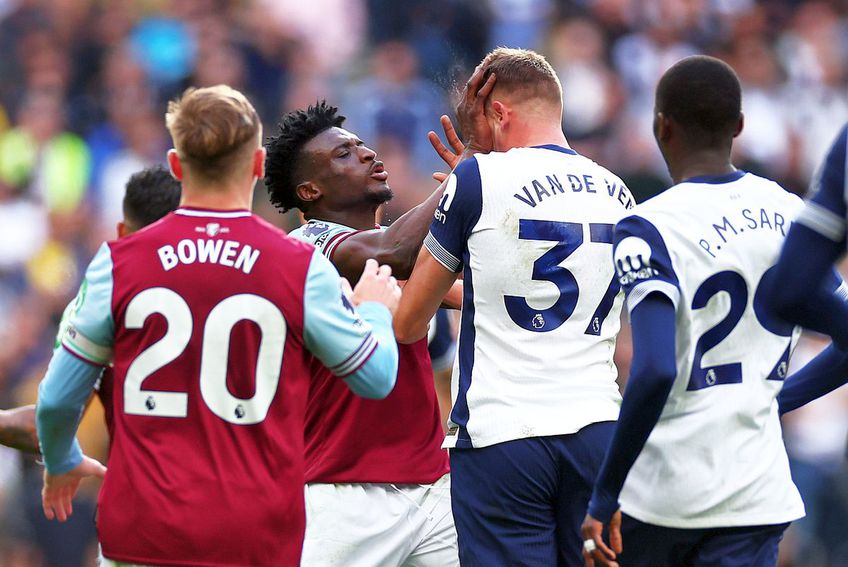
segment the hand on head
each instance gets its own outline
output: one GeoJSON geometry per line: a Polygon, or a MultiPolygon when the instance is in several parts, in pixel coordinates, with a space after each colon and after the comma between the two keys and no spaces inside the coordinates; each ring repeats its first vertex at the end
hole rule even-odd
{"type": "Polygon", "coordinates": [[[456,113],[459,129],[466,138],[469,149],[476,152],[485,153],[492,151],[493,147],[492,132],[485,116],[485,109],[486,101],[493,89],[497,78],[494,73],[490,74],[487,80],[483,82],[485,71],[482,63],[476,69],[466,85],[456,109],[456,113]]]}

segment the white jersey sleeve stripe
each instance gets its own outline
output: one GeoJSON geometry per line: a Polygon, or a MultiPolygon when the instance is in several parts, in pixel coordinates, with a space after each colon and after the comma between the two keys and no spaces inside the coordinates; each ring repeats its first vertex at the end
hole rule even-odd
{"type": "Polygon", "coordinates": [[[95,365],[108,366],[112,360],[114,336],[114,324],[112,312],[112,304],[113,281],[111,252],[108,244],[104,243],[87,268],[84,280],[74,301],[72,311],[67,322],[67,327],[60,340],[62,345],[73,354],[95,365]]]}
{"type": "Polygon", "coordinates": [[[348,374],[359,365],[364,356],[374,347],[376,342],[372,334],[370,332],[364,339],[358,348],[345,360],[341,363],[328,369],[337,376],[343,376],[348,374]]]}
{"type": "Polygon", "coordinates": [[[462,261],[445,249],[431,233],[428,233],[424,241],[424,245],[437,261],[447,269],[454,273],[458,273],[462,267],[462,261]]]}
{"type": "Polygon", "coordinates": [[[93,364],[101,366],[108,366],[111,362],[113,355],[113,348],[100,345],[90,340],[72,326],[70,326],[65,333],[61,344],[73,354],[93,364]]]}
{"type": "Polygon", "coordinates": [[[822,206],[810,201],[795,221],[813,230],[831,240],[841,243],[844,239],[846,228],[846,220],[822,206]]]}

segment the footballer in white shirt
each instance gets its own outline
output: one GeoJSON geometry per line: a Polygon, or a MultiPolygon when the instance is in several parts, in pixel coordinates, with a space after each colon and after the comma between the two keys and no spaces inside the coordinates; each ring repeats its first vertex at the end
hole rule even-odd
{"type": "Polygon", "coordinates": [[[558,78],[542,56],[527,50],[499,49],[489,54],[470,81],[465,98],[474,98],[477,87],[494,77],[494,89],[483,101],[476,128],[458,111],[462,131],[490,136],[478,149],[493,150],[464,161],[451,176],[406,289],[395,328],[400,340],[416,340],[426,332],[426,323],[457,276],[463,274],[464,294],[456,364],[453,379],[453,405],[446,445],[451,447],[452,499],[462,565],[573,565],[581,560],[580,522],[621,402],[613,359],[622,298],[612,264],[612,227],[635,204],[629,191],[617,176],[571,149],[561,129],[562,93],[558,78]]]}
{"type": "Polygon", "coordinates": [[[655,567],[691,565],[773,567],[777,561],[778,544],[789,522],[804,516],[804,506],[792,480],[781,433],[778,399],[799,330],[775,315],[766,294],[788,227],[802,209],[802,201],[770,180],[735,169],[730,160],[732,141],[742,129],[741,89],[734,71],[720,60],[702,55],[682,59],[664,74],[657,88],[654,132],[675,186],[640,206],[616,225],[614,260],[621,285],[625,290],[633,329],[634,359],[615,435],[594,490],[584,526],[586,564],[655,567]],[[610,525],[610,546],[601,539],[603,524],[610,525]]]}

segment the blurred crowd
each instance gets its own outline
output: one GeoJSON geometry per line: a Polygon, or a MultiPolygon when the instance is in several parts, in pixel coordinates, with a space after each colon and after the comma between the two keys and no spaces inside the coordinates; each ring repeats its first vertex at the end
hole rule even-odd
{"type": "MultiPolygon", "coordinates": [[[[60,314],[79,284],[81,273],[100,241],[114,236],[126,179],[141,167],[163,162],[169,142],[163,119],[167,101],[188,87],[226,83],[248,94],[271,134],[281,113],[324,99],[340,106],[350,128],[380,153],[397,196],[383,214],[387,223],[420,201],[435,187],[429,175],[441,166],[426,139],[477,62],[494,46],[528,47],[546,54],[562,79],[565,95],[564,129],[574,148],[620,174],[641,201],[662,190],[670,182],[651,134],[654,85],[662,72],[680,57],[700,52],[722,57],[736,69],[743,84],[746,127],[735,148],[737,166],[776,179],[793,192],[803,194],[818,162],[848,115],[848,2],[719,0],[217,0],[0,0],[0,169],[0,408],[34,401],[37,383],[44,373],[60,314]]],[[[786,436],[796,478],[807,503],[809,516],[788,533],[782,556],[783,565],[823,566],[848,565],[848,477],[844,453],[848,428],[848,394],[843,390],[786,418],[786,436]]],[[[95,557],[93,485],[67,525],[47,524],[40,512],[40,466],[10,450],[0,452],[0,566],[92,566],[95,557]]],[[[95,413],[80,435],[88,453],[104,456],[105,435],[95,413]]],[[[261,184],[256,193],[256,211],[286,230],[299,224],[296,215],[279,215],[269,205],[261,184]]],[[[822,341],[807,336],[799,349],[799,359],[809,358],[822,341]]],[[[629,363],[625,333],[619,358],[623,376],[629,363]]]]}

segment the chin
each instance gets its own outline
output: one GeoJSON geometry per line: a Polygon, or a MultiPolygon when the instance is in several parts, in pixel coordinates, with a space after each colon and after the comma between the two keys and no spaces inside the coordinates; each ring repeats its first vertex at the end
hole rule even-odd
{"type": "Polygon", "coordinates": [[[384,184],[368,193],[368,197],[371,202],[375,204],[380,205],[390,201],[393,197],[393,193],[391,189],[387,184],[384,184]]]}

